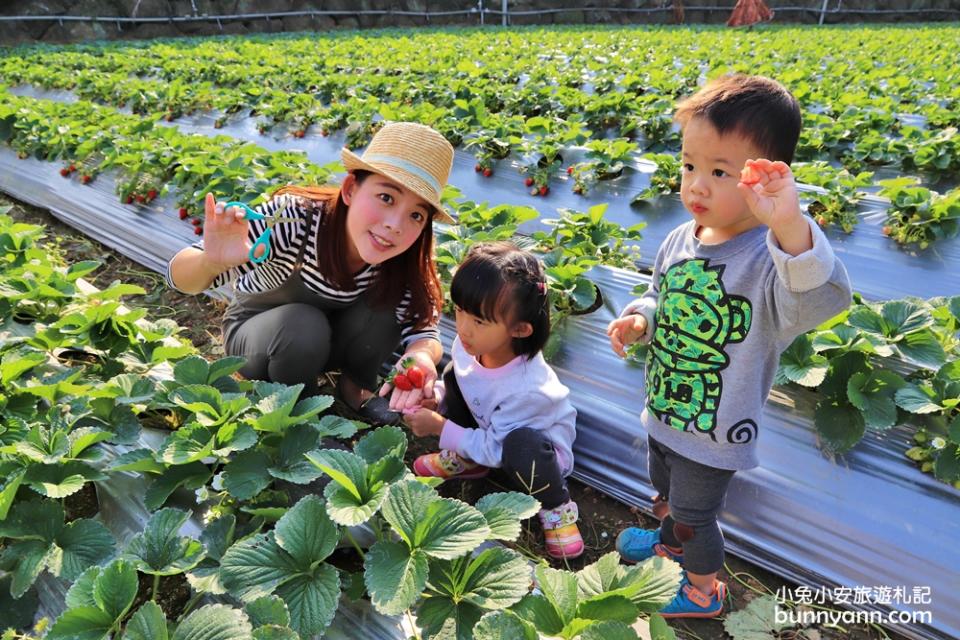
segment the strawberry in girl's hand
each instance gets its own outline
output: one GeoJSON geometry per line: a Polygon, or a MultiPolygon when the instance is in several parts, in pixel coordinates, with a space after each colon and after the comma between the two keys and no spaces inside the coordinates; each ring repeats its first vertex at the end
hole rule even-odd
{"type": "Polygon", "coordinates": [[[751,186],[760,182],[761,177],[758,171],[748,162],[741,171],[740,178],[741,183],[751,186]]]}

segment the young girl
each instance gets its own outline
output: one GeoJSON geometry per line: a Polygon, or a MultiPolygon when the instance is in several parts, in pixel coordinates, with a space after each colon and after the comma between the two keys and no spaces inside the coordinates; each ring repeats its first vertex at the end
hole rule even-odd
{"type": "MultiPolygon", "coordinates": [[[[403,341],[404,359],[413,358],[425,374],[424,392],[432,397],[437,363],[442,354],[437,325],[442,296],[433,255],[432,221],[453,222],[439,202],[452,165],[453,148],[441,134],[424,125],[392,122],[378,131],[361,158],[344,148],[341,159],[349,173],[339,188],[284,187],[256,211],[268,218],[247,220],[248,213],[236,207],[226,208],[207,194],[203,241],[176,253],[168,267],[168,283],[182,291],[194,294],[232,281],[236,295],[223,317],[225,352],[248,359],[241,372],[246,378],[305,385],[303,396],[318,394],[317,375],[330,369],[341,369],[339,394],[369,422],[382,423],[399,420],[400,394],[395,393],[390,401],[373,395],[380,365],[403,341]],[[267,250],[256,243],[272,223],[267,250]]],[[[403,405],[419,405],[420,392],[402,394],[403,405]]]]}
{"type": "Polygon", "coordinates": [[[576,412],[569,401],[569,393],[540,353],[549,336],[550,322],[546,281],[541,265],[533,255],[507,242],[474,244],[453,277],[451,292],[455,306],[457,333],[452,349],[452,360],[443,374],[442,395],[438,384],[439,413],[425,407],[405,412],[404,420],[417,436],[439,435],[441,452],[420,456],[413,465],[416,475],[466,479],[483,477],[492,468],[502,468],[513,487],[535,496],[544,508],[538,513],[545,533],[547,553],[554,558],[573,558],[583,553],[584,544],[576,523],[578,516],[577,504],[571,501],[565,479],[572,471],[576,412]]]}

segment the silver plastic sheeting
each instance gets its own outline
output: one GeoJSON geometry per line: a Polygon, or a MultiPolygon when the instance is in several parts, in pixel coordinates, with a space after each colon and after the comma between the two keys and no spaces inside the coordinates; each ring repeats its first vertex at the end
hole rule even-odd
{"type": "MultiPolygon", "coordinates": [[[[459,188],[468,199],[493,205],[520,204],[536,208],[543,218],[556,218],[561,208],[585,211],[591,206],[610,202],[605,218],[626,227],[645,221],[647,225],[641,233],[639,265],[651,269],[658,248],[668,232],[690,218],[677,195],[666,196],[652,203],[630,207],[629,200],[649,185],[655,164],[639,159],[617,179],[598,183],[585,197],[572,193],[570,180],[564,173],[553,181],[548,197],[531,196],[518,169],[520,164],[512,158],[497,162],[492,177],[486,178],[474,171],[475,157],[462,150],[457,150],[449,183],[459,188]]],[[[850,235],[831,229],[827,233],[837,254],[844,262],[856,290],[871,300],[893,299],[914,296],[925,298],[953,295],[960,291],[960,239],[938,242],[923,251],[901,247],[881,233],[889,202],[870,195],[860,203],[861,222],[850,235]]],[[[256,118],[233,117],[222,129],[215,129],[213,123],[218,114],[199,114],[180,118],[171,123],[157,122],[164,126],[174,126],[180,131],[208,136],[223,135],[251,142],[271,151],[302,150],[313,163],[322,165],[339,160],[344,141],[343,132],[335,132],[327,138],[313,133],[302,139],[292,139],[281,125],[266,135],[258,134],[256,118]]],[[[51,91],[29,86],[10,88],[11,93],[63,102],[76,101],[75,95],[66,91],[51,91]]],[[[586,149],[574,148],[563,151],[564,166],[583,160],[586,149]]],[[[532,221],[520,229],[525,232],[547,229],[542,222],[532,221]]],[[[816,192],[817,188],[801,186],[806,192],[816,192]]],[[[890,172],[880,168],[878,175],[890,172]]]]}
{"type": "MultiPolygon", "coordinates": [[[[960,638],[960,518],[960,493],[920,472],[902,453],[908,447],[909,429],[898,427],[882,437],[870,434],[850,453],[831,462],[818,449],[811,421],[813,397],[808,393],[792,389],[772,394],[759,442],[760,468],[735,475],[722,519],[730,551],[775,573],[815,589],[833,586],[912,590],[930,588],[930,605],[858,605],[856,609],[931,611],[932,623],[890,627],[912,638],[960,638]]],[[[564,383],[570,387],[579,413],[575,477],[629,504],[649,507],[652,490],[646,472],[645,436],[638,422],[643,386],[643,372],[622,362],[611,352],[603,329],[630,298],[630,289],[646,279],[636,273],[603,268],[592,274],[605,294],[605,307],[593,314],[572,319],[565,331],[562,348],[552,362],[564,383]]],[[[168,258],[194,239],[189,228],[169,212],[162,214],[162,199],[146,210],[120,205],[113,192],[113,180],[103,175],[87,188],[59,177],[55,164],[18,159],[6,148],[0,149],[0,188],[18,199],[51,209],[55,215],[144,264],[163,271],[168,258]]],[[[448,348],[453,335],[453,326],[445,319],[442,332],[448,348]]]]}

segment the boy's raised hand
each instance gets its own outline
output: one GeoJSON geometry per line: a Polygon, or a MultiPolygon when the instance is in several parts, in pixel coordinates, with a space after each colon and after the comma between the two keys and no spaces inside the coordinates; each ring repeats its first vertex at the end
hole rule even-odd
{"type": "Polygon", "coordinates": [[[772,161],[765,159],[752,160],[748,159],[741,173],[737,187],[744,197],[751,212],[761,223],[774,230],[793,223],[802,216],[799,204],[798,194],[793,175],[788,165],[781,161],[772,161]]]}
{"type": "Polygon", "coordinates": [[[645,333],[647,326],[646,318],[642,315],[638,314],[632,314],[627,316],[613,320],[607,327],[607,334],[610,340],[612,349],[621,357],[626,357],[626,347],[640,339],[645,333]]]}
{"type": "MultiPolygon", "coordinates": [[[[235,207],[225,210],[223,202],[216,202],[213,194],[207,193],[205,200],[205,215],[203,231],[204,253],[209,261],[222,270],[228,269],[249,261],[249,253],[252,243],[248,237],[249,224],[242,209],[235,207]]],[[[258,251],[261,255],[266,247],[258,247],[258,251]]]]}

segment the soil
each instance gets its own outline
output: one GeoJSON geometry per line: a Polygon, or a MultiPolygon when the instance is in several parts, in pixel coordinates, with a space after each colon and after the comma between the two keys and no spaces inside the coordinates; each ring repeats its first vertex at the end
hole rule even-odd
{"type": "MultiPolygon", "coordinates": [[[[175,619],[183,613],[184,609],[191,598],[191,588],[184,574],[161,576],[155,600],[169,619],[175,619]]],[[[151,599],[153,589],[154,575],[138,572],[138,592],[129,611],[137,611],[142,604],[151,599]]]]}
{"type": "Polygon", "coordinates": [[[64,503],[65,521],[68,522],[83,518],[91,518],[99,512],[99,503],[96,491],[96,485],[92,482],[86,482],[79,491],[65,498],[64,503]]]}
{"type": "MultiPolygon", "coordinates": [[[[142,286],[148,294],[129,298],[130,305],[147,308],[149,317],[170,317],[184,328],[181,335],[190,338],[203,356],[213,359],[223,356],[219,326],[224,304],[202,296],[186,296],[167,287],[161,276],[114,252],[54,218],[47,212],[12,200],[0,194],[0,205],[14,204],[9,215],[20,221],[42,225],[48,228],[47,241],[52,250],[59,251],[67,261],[99,259],[104,266],[86,278],[101,289],[117,279],[142,286]]],[[[580,558],[565,561],[550,561],[553,567],[578,570],[614,549],[614,542],[619,531],[631,525],[654,529],[658,523],[652,516],[607,496],[575,480],[570,480],[569,487],[572,499],[577,502],[580,513],[580,528],[587,549],[580,558]]],[[[725,568],[718,577],[728,584],[727,612],[741,610],[752,600],[765,593],[775,594],[779,588],[796,589],[796,585],[727,553],[725,568]]],[[[893,632],[862,625],[842,628],[808,628],[801,631],[785,631],[778,637],[839,640],[844,639],[905,638],[893,632]]],[[[675,620],[670,623],[679,638],[686,640],[724,640],[730,637],[724,631],[722,619],[708,620],[675,620]]],[[[507,490],[486,479],[466,482],[454,481],[443,484],[439,489],[442,495],[472,503],[486,493],[507,490]]],[[[533,517],[526,524],[514,548],[532,558],[546,558],[539,523],[533,517]]],[[[175,578],[160,580],[166,603],[178,600],[181,607],[189,598],[189,587],[186,582],[176,583],[175,578]]],[[[437,450],[437,438],[412,438],[406,460],[411,464],[417,455],[437,450]]],[[[333,411],[348,418],[356,418],[339,400],[333,407],[333,411]]],[[[338,562],[350,568],[357,562],[345,551],[338,562]]],[[[147,595],[152,587],[151,576],[141,576],[147,580],[147,595]]],[[[323,392],[332,394],[333,384],[327,384],[323,392]]]]}

